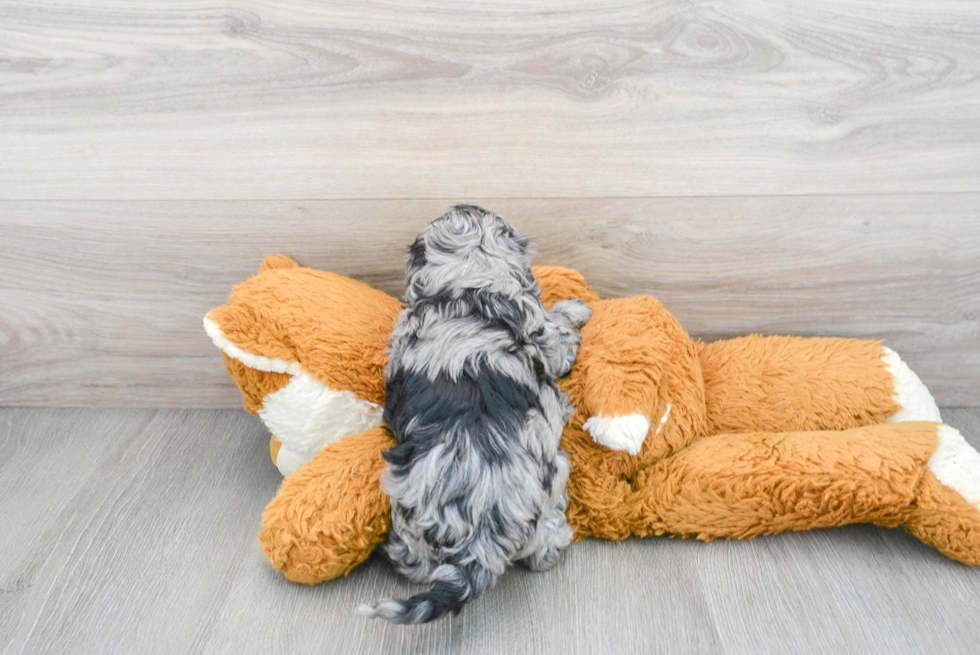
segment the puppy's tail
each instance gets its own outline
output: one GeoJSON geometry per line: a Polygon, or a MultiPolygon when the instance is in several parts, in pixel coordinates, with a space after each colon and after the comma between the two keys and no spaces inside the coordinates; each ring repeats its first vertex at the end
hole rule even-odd
{"type": "Polygon", "coordinates": [[[475,598],[495,583],[495,576],[475,562],[460,566],[445,564],[437,567],[433,573],[432,589],[403,600],[391,599],[381,601],[374,607],[362,604],[357,610],[363,615],[373,618],[382,618],[397,624],[417,624],[429,622],[440,618],[448,613],[457,614],[467,602],[475,598]]]}

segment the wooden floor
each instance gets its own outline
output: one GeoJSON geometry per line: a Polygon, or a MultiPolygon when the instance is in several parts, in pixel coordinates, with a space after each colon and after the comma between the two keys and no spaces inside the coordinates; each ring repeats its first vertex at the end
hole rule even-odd
{"type": "MultiPolygon", "coordinates": [[[[386,653],[390,652],[531,653],[977,653],[980,638],[980,573],[946,559],[900,530],[858,526],[725,543],[655,538],[618,544],[591,540],[572,546],[556,569],[542,575],[516,569],[456,618],[421,627],[399,627],[362,618],[354,612],[358,603],[413,591],[384,561],[371,560],[347,577],[311,588],[289,583],[270,568],[255,540],[261,510],[280,480],[268,457],[265,427],[241,410],[43,409],[0,409],[0,653],[386,653]]],[[[980,409],[947,409],[943,417],[980,447],[980,409]]]]}

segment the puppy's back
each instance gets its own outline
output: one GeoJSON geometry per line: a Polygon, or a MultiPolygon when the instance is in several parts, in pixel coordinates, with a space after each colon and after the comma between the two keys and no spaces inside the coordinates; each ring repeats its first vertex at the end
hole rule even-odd
{"type": "Polygon", "coordinates": [[[426,622],[460,609],[464,603],[488,588],[510,563],[524,554],[546,516],[554,511],[557,446],[565,410],[556,386],[544,373],[527,332],[543,327],[545,316],[530,269],[529,242],[499,218],[468,206],[429,225],[413,246],[408,264],[407,305],[391,337],[384,418],[398,443],[384,455],[389,465],[382,483],[392,502],[392,527],[387,548],[391,560],[411,579],[433,582],[431,590],[406,600],[385,600],[375,608],[363,607],[363,613],[402,623],[426,622]]]}

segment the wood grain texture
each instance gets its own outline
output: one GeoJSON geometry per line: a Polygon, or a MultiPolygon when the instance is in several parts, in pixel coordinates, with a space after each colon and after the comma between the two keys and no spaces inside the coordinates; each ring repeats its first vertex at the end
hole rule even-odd
{"type": "MultiPolygon", "coordinates": [[[[266,429],[241,410],[0,409],[0,489],[15,491],[0,499],[0,654],[73,652],[78,654],[287,652],[292,653],[454,653],[493,654],[676,653],[723,654],[860,652],[973,654],[980,639],[980,571],[953,562],[901,531],[862,526],[711,543],[666,538],[632,539],[620,544],[589,539],[571,547],[554,570],[539,574],[516,569],[458,616],[423,627],[398,627],[365,619],[354,611],[358,604],[420,589],[399,578],[388,564],[375,557],[343,578],[311,588],[289,583],[270,568],[255,540],[261,509],[274,492],[279,478],[268,458],[266,429]]],[[[976,447],[980,445],[980,409],[943,410],[943,416],[976,447]]]]}
{"type": "Polygon", "coordinates": [[[77,557],[83,549],[78,539],[92,517],[78,515],[87,483],[91,485],[107,465],[114,467],[119,451],[144,431],[155,413],[151,410],[139,410],[122,413],[94,413],[89,411],[48,409],[17,412],[0,412],[0,555],[0,652],[4,652],[33,626],[35,616],[54,589],[54,571],[64,566],[66,558],[77,557]]]}
{"type": "Polygon", "coordinates": [[[244,412],[135,410],[109,414],[80,410],[46,410],[35,412],[1,412],[6,428],[0,435],[0,444],[14,451],[13,461],[0,470],[0,488],[34,492],[30,505],[3,498],[3,509],[21,525],[15,550],[0,554],[1,596],[0,653],[193,652],[212,627],[211,616],[225,603],[230,583],[248,549],[256,549],[260,510],[279,482],[274,472],[257,464],[268,457],[265,427],[244,412]],[[69,502],[58,501],[48,487],[74,486],[69,502]],[[62,478],[59,468],[81,469],[71,482],[62,478]],[[24,468],[36,472],[25,489],[24,468]],[[82,453],[76,444],[88,446],[82,453]]]}
{"type": "MultiPolygon", "coordinates": [[[[869,526],[849,526],[845,528],[786,534],[750,541],[731,541],[705,550],[698,571],[720,636],[729,652],[780,652],[975,653],[980,637],[976,603],[980,571],[958,565],[898,529],[890,530],[869,526]]],[[[980,448],[980,409],[942,409],[943,420],[961,431],[974,448],[980,448]]]]}
{"type": "Polygon", "coordinates": [[[106,0],[20,0],[0,5],[0,199],[196,199],[570,197],[887,193],[980,191],[980,4],[963,0],[879,0],[769,3],[759,0],[724,2],[575,0],[557,7],[526,1],[500,4],[440,1],[348,3],[311,0],[265,3],[236,0],[222,3],[106,0]]]}
{"type": "MultiPolygon", "coordinates": [[[[980,406],[980,194],[904,195],[887,196],[546,200],[474,200],[503,214],[537,240],[538,262],[578,267],[601,294],[612,297],[646,293],[657,296],[693,335],[707,340],[751,332],[883,338],[911,364],[942,404],[980,406]]],[[[0,201],[0,405],[237,406],[240,402],[216,350],[202,330],[201,319],[207,310],[222,303],[233,285],[253,274],[265,255],[283,251],[307,265],[356,277],[397,295],[401,285],[405,248],[422,226],[448,208],[446,201],[58,202],[0,201]]]]}

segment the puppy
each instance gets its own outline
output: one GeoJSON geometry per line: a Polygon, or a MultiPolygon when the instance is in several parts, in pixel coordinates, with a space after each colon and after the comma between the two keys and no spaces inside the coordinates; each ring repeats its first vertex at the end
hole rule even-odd
{"type": "Polygon", "coordinates": [[[384,417],[398,444],[383,454],[388,464],[381,483],[392,504],[392,525],[384,552],[401,573],[416,582],[432,585],[430,590],[404,600],[382,600],[376,607],[360,606],[361,613],[399,623],[424,623],[461,610],[462,606],[493,585],[511,563],[520,562],[537,571],[550,569],[573,536],[565,517],[568,462],[559,445],[564,424],[571,412],[567,396],[554,384],[574,363],[580,341],[579,329],[592,314],[580,299],[557,303],[550,312],[544,309],[530,265],[529,241],[499,216],[477,207],[460,205],[425,227],[411,247],[407,265],[406,305],[389,340],[384,417]]]}

